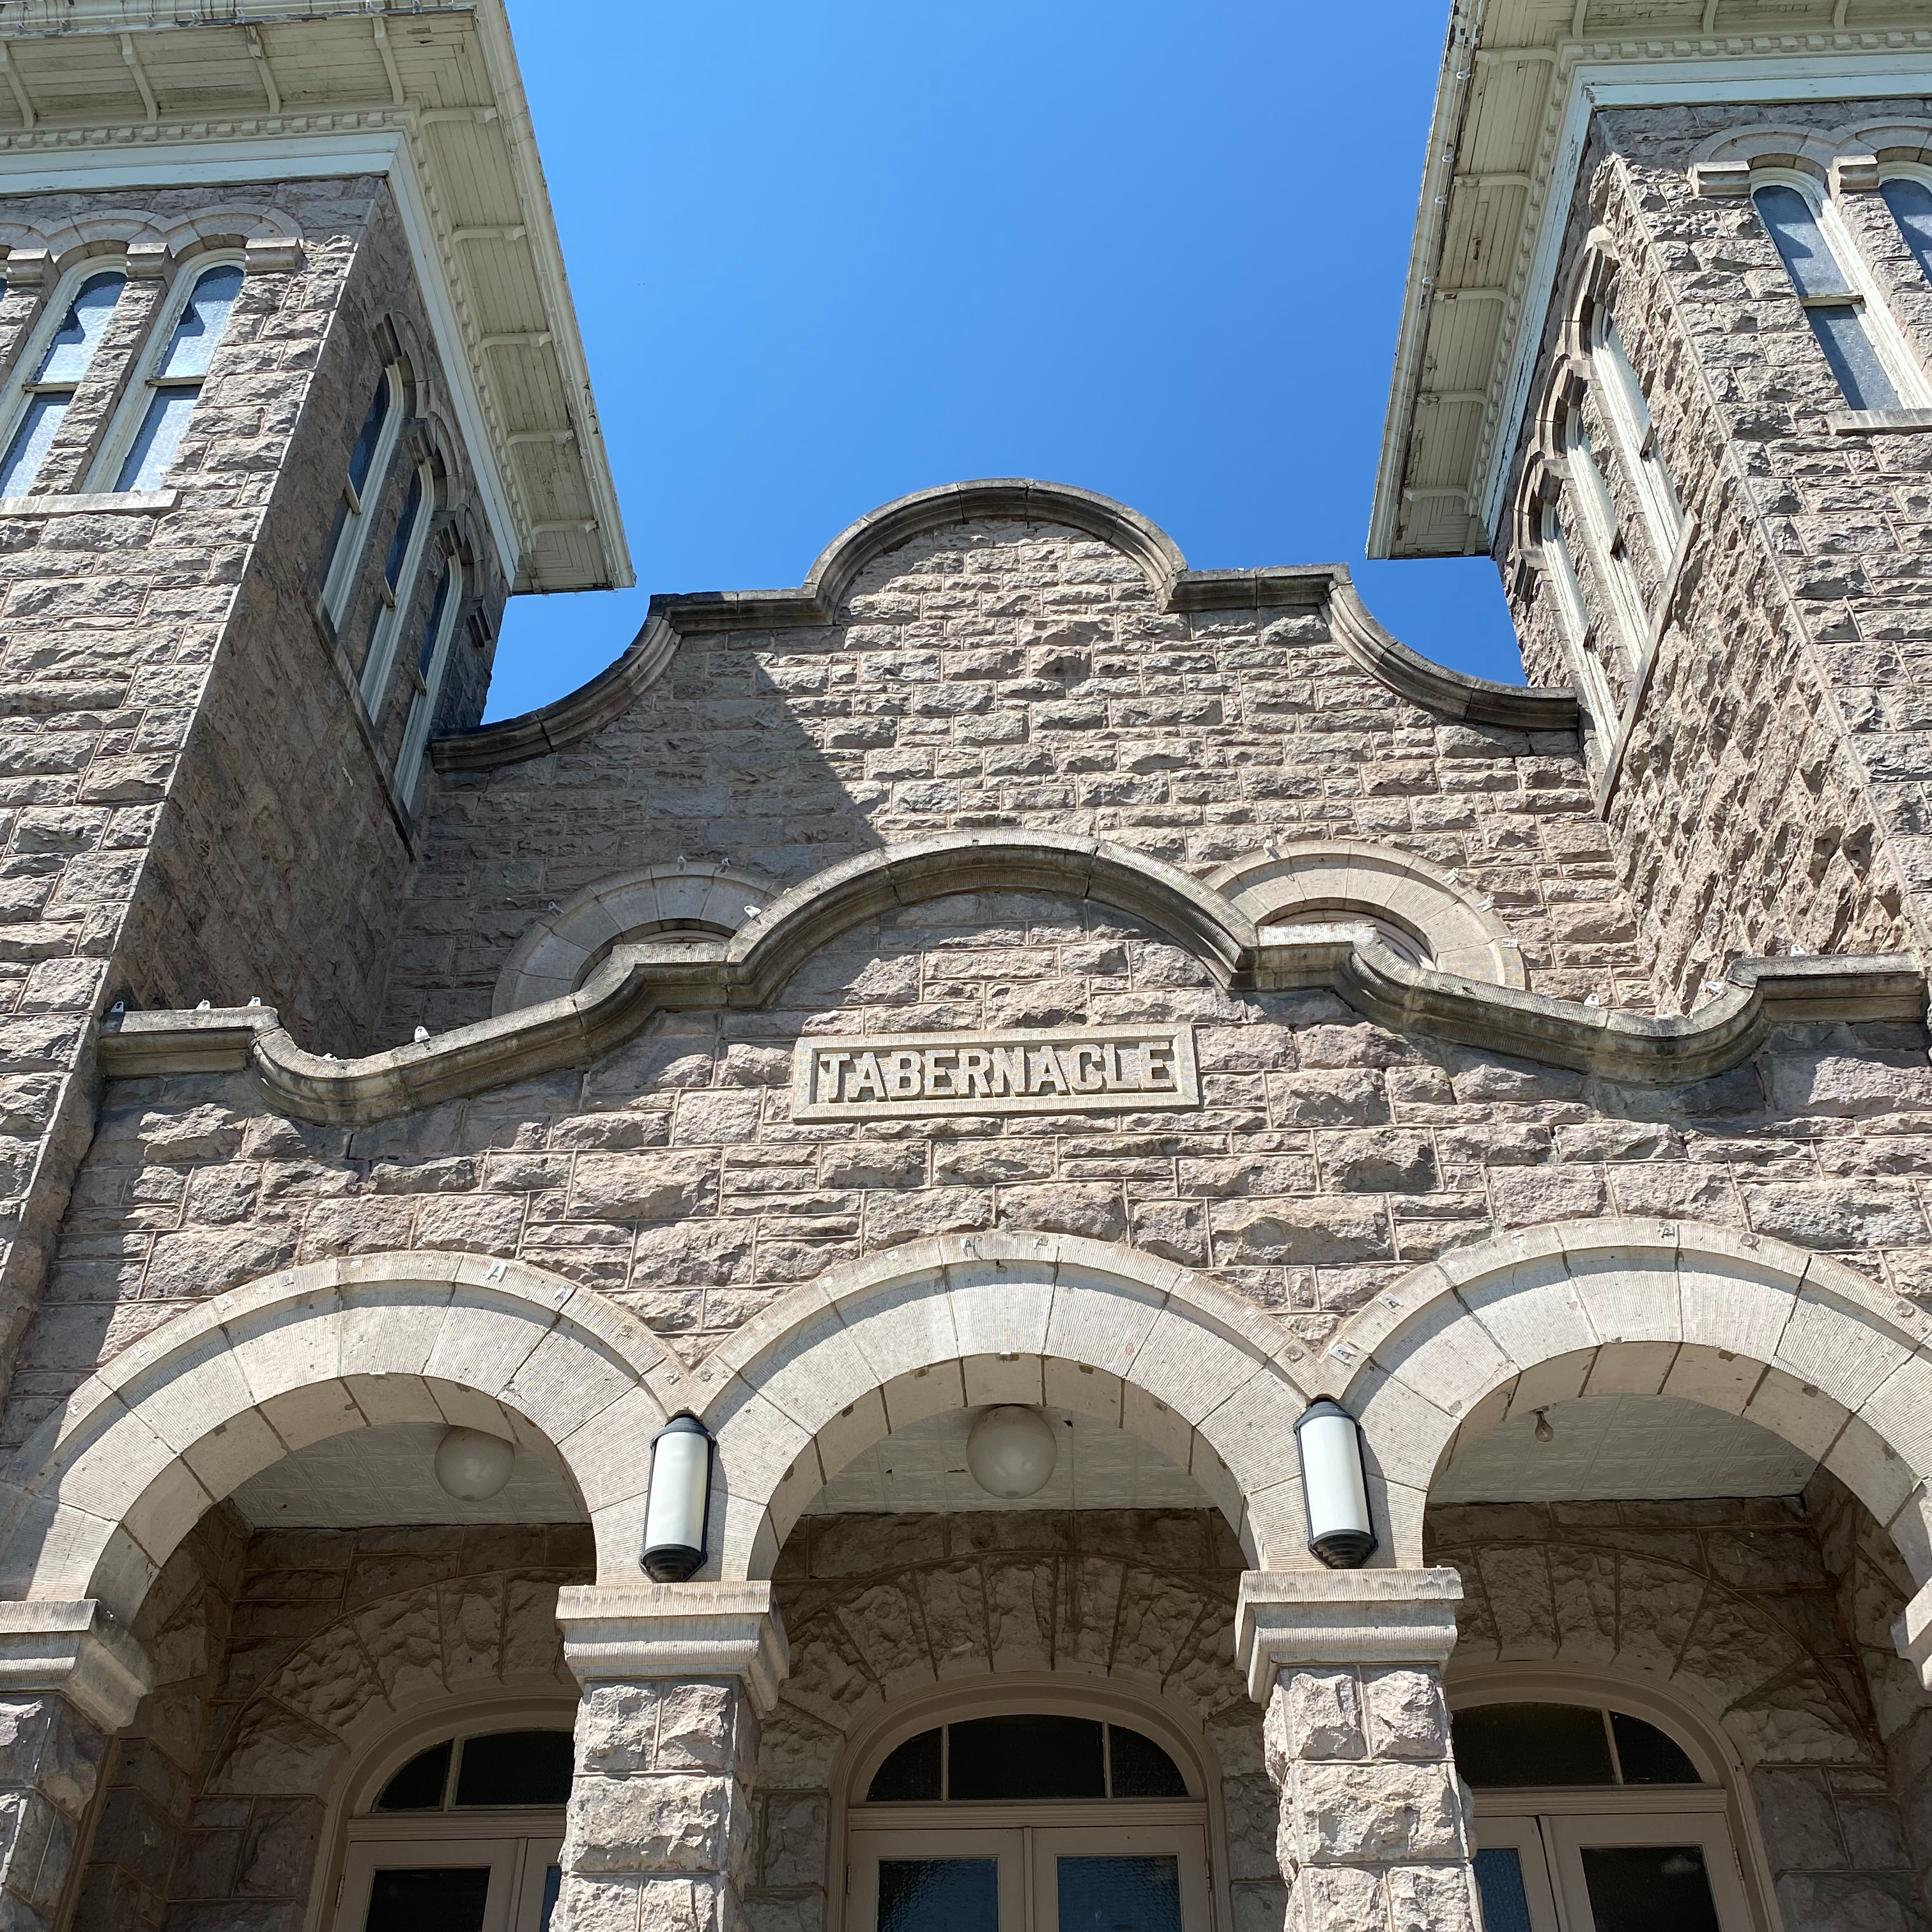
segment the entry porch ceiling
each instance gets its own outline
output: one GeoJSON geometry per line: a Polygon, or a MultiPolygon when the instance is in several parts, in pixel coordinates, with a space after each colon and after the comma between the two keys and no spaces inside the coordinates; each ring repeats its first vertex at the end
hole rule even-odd
{"type": "Polygon", "coordinates": [[[1932,23],[1922,0],[1455,0],[1438,86],[1367,548],[1373,558],[1481,554],[1492,547],[1572,200],[1577,165],[1593,109],[1610,106],[1895,97],[1932,92],[1932,23]]]}
{"type": "Polygon", "coordinates": [[[628,585],[634,578],[503,0],[405,8],[338,0],[18,0],[0,14],[0,194],[142,182],[239,180],[386,170],[396,190],[464,430],[491,506],[499,545],[516,560],[515,589],[556,591],[628,585]]]}

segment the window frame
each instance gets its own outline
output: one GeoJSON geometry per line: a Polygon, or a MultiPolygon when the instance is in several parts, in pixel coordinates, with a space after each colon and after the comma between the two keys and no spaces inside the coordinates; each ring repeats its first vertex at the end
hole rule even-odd
{"type": "Polygon", "coordinates": [[[350,479],[349,466],[368,412],[356,425],[356,436],[344,461],[339,500],[344,514],[333,535],[329,556],[325,561],[320,586],[320,604],[332,627],[339,628],[359,572],[374,518],[370,512],[380,502],[410,410],[411,399],[406,371],[400,357],[386,361],[380,369],[378,380],[386,384],[389,401],[361,490],[350,479]]]}
{"type": "MultiPolygon", "coordinates": [[[[374,592],[377,601],[368,649],[358,676],[358,689],[372,729],[379,733],[400,633],[419,586],[423,559],[442,507],[434,464],[426,451],[415,460],[413,477],[421,485],[422,496],[393,586],[388,580],[386,563],[379,573],[374,592]]],[[[399,473],[397,482],[406,506],[408,481],[399,473]]]]}
{"type": "Polygon", "coordinates": [[[1592,304],[1586,334],[1589,358],[1606,424],[1639,505],[1660,569],[1667,568],[1684,526],[1684,514],[1660,447],[1648,400],[1607,302],[1600,299],[1592,304]]]}
{"type": "MultiPolygon", "coordinates": [[[[45,389],[65,387],[70,398],[77,395],[92,372],[99,345],[73,385],[44,385],[22,372],[38,370],[82,286],[96,275],[116,272],[122,277],[122,287],[110,314],[109,326],[134,280],[129,261],[124,255],[112,254],[88,257],[61,272],[24,340],[7,382],[10,394],[0,416],[0,466],[3,465],[32,406],[33,398],[45,389]]],[[[38,472],[26,494],[31,496],[40,478],[38,472]]]]}
{"type": "MultiPolygon", "coordinates": [[[[1893,386],[1900,410],[1932,407],[1932,382],[1873,275],[1868,259],[1832,194],[1818,179],[1799,169],[1753,165],[1745,196],[1772,252],[1786,287],[1803,310],[1813,346],[1822,358],[1825,353],[1808,313],[1810,309],[1846,306],[1844,302],[1802,294],[1756,203],[1757,193],[1766,187],[1782,186],[1795,190],[1806,201],[1841,277],[1873,354],[1893,386]]],[[[1833,370],[1833,380],[1845,407],[1858,412],[1870,408],[1845,394],[1833,370]]]]}
{"type": "MultiPolygon", "coordinates": [[[[154,376],[195,289],[203,276],[217,268],[232,267],[242,271],[244,290],[248,279],[245,260],[240,250],[224,249],[196,255],[182,266],[149,321],[147,338],[131,364],[105,436],[87,472],[83,488],[91,494],[120,495],[135,494],[116,489],[115,479],[134,446],[154,396],[164,387],[185,387],[184,381],[159,383],[154,376]]],[[[200,393],[214,374],[213,362],[226,338],[226,326],[211,353],[211,368],[196,383],[195,408],[198,410],[200,393]]]]}
{"type": "Polygon", "coordinates": [[[1904,161],[1882,161],[1878,167],[1876,196],[1885,209],[1885,217],[1920,271],[1923,283],[1928,291],[1932,291],[1932,262],[1920,265],[1910,242],[1904,238],[1902,231],[1898,230],[1896,215],[1883,198],[1882,189],[1887,182],[1900,179],[1912,181],[1932,192],[1932,164],[1904,161]]]}
{"type": "MultiPolygon", "coordinates": [[[[1616,511],[1616,502],[1595,451],[1582,410],[1587,391],[1565,402],[1558,426],[1560,458],[1586,554],[1612,608],[1607,623],[1622,652],[1625,671],[1634,676],[1648,643],[1648,620],[1642,590],[1616,511]]],[[[1589,634],[1600,639],[1604,633],[1604,620],[1597,620],[1589,634]]],[[[1618,710],[1612,704],[1609,717],[1614,722],[1618,710]]]]}
{"type": "Polygon", "coordinates": [[[1618,1709],[1657,1726],[1683,1749],[1707,1783],[1700,1786],[1620,1785],[1610,1786],[1487,1787],[1473,1792],[1478,1846],[1483,1818],[1569,1815],[1642,1816],[1670,1812],[1722,1816],[1736,1856],[1754,1932],[1772,1932],[1779,1922],[1772,1907],[1773,1882],[1747,1773],[1733,1741],[1685,1694],[1632,1674],[1555,1663],[1457,1664],[1452,1661],[1445,1677],[1445,1694],[1451,1714],[1480,1705],[1542,1702],[1618,1709]]]}
{"type": "Polygon", "coordinates": [[[460,549],[448,544],[443,550],[442,569],[451,574],[451,592],[439,613],[433,603],[430,615],[436,626],[428,669],[423,670],[419,660],[409,671],[416,686],[409,707],[394,768],[394,792],[404,813],[410,813],[434,722],[434,712],[469,592],[460,549]]]}

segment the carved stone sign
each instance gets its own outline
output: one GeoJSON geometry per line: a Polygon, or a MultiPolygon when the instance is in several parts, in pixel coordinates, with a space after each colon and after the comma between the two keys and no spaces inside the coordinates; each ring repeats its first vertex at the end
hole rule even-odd
{"type": "Polygon", "coordinates": [[[793,1114],[799,1120],[883,1119],[944,1114],[1118,1111],[1198,1106],[1199,1092],[1192,1030],[1186,1026],[1156,1026],[878,1036],[813,1036],[799,1041],[794,1060],[793,1114]]]}

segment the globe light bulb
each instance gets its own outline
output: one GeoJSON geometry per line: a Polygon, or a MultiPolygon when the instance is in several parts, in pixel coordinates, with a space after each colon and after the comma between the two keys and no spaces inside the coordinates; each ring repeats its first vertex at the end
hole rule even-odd
{"type": "Polygon", "coordinates": [[[516,1452],[514,1444],[494,1435],[460,1426],[448,1428],[440,1443],[434,1459],[435,1473],[440,1486],[454,1499],[472,1502],[485,1502],[498,1494],[507,1484],[514,1465],[516,1452]]]}
{"type": "Polygon", "coordinates": [[[1004,1406],[988,1409],[972,1426],[967,1446],[967,1465],[976,1484],[988,1493],[1005,1500],[1022,1499],[1036,1494],[1052,1478],[1057,1464],[1058,1445],[1053,1430],[1036,1409],[1015,1406],[1004,1406]]]}

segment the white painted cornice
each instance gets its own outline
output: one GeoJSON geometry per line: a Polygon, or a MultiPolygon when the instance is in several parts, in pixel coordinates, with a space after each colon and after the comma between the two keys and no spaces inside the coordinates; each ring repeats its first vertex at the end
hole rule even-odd
{"type": "Polygon", "coordinates": [[[223,0],[220,9],[119,0],[33,0],[0,26],[0,195],[378,174],[390,182],[495,542],[514,588],[557,590],[628,585],[634,579],[572,302],[502,0],[410,10],[322,0],[296,10],[266,0],[223,0]]]}
{"type": "Polygon", "coordinates": [[[1505,44],[1478,0],[1457,0],[1440,78],[1367,544],[1371,557],[1477,554],[1490,548],[1501,518],[1511,454],[1527,400],[1592,116],[1597,108],[1898,98],[1932,93],[1932,25],[1912,0],[1814,0],[1775,11],[1755,1],[1661,0],[1612,35],[1589,32],[1589,0],[1542,10],[1540,28],[1526,32],[1517,10],[1505,44]],[[1450,252],[1484,200],[1484,228],[1490,244],[1480,270],[1469,273],[1450,252]]]}

